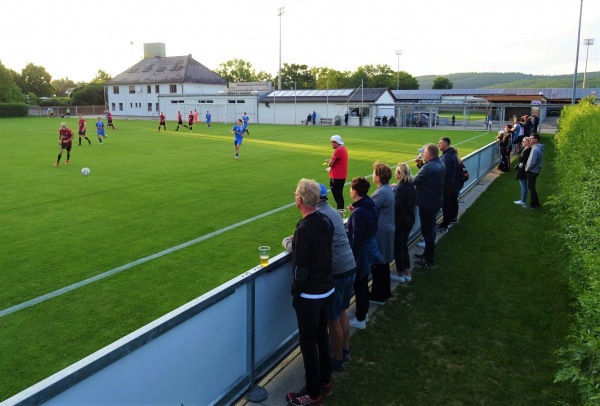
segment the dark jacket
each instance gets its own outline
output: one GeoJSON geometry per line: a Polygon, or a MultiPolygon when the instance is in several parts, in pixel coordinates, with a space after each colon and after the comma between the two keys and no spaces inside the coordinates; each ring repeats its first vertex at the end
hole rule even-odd
{"type": "Polygon", "coordinates": [[[522,151],[519,157],[519,162],[517,165],[516,170],[517,168],[516,180],[522,179],[526,179],[525,168],[528,159],[531,152],[531,147],[529,146],[522,150],[522,151]]]}
{"type": "Polygon", "coordinates": [[[443,152],[440,159],[444,165],[445,171],[444,191],[449,191],[453,192],[460,191],[463,185],[462,179],[459,175],[459,163],[457,151],[452,147],[450,147],[443,152]]]}
{"type": "Polygon", "coordinates": [[[417,194],[416,204],[424,209],[435,210],[439,210],[442,205],[443,191],[445,176],[445,169],[444,165],[439,158],[435,158],[423,165],[413,180],[413,184],[416,188],[417,194]]]}
{"type": "Polygon", "coordinates": [[[369,272],[372,265],[376,263],[382,263],[382,259],[375,237],[377,230],[379,211],[373,200],[368,196],[366,196],[353,203],[354,209],[346,224],[348,239],[353,252],[357,268],[357,275],[363,276],[369,272]]]}
{"type": "Polygon", "coordinates": [[[292,264],[294,275],[294,283],[292,287],[292,294],[296,296],[302,293],[313,294],[325,294],[333,288],[332,260],[332,245],[334,228],[330,219],[318,211],[316,211],[299,220],[294,235],[292,264]]]}
{"type": "Polygon", "coordinates": [[[406,230],[411,230],[414,224],[415,220],[416,191],[411,183],[401,183],[396,186],[394,191],[395,195],[395,225],[397,229],[406,230]]]}

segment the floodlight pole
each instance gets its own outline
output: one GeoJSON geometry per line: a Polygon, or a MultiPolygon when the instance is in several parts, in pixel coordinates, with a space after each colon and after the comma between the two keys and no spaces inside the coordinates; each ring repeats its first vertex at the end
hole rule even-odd
{"type": "Polygon", "coordinates": [[[581,24],[582,14],[583,0],[581,0],[580,5],[579,25],[578,29],[577,46],[576,53],[575,68],[573,82],[572,95],[572,99],[571,104],[574,105],[576,100],[576,88],[577,76],[578,60],[579,54],[580,38],[581,24]]]}
{"type": "Polygon", "coordinates": [[[282,86],[281,67],[281,46],[282,40],[281,42],[282,24],[282,18],[281,18],[284,12],[284,6],[280,7],[282,8],[278,8],[278,14],[277,14],[280,19],[279,41],[279,65],[278,86],[278,90],[282,90],[282,86]]]}
{"type": "Polygon", "coordinates": [[[396,50],[395,53],[397,57],[397,89],[395,90],[399,90],[399,60],[401,53],[402,55],[402,50],[396,50]]]}
{"type": "Polygon", "coordinates": [[[592,38],[586,38],[588,39],[584,39],[584,45],[587,46],[586,56],[586,60],[584,74],[583,83],[582,88],[585,88],[587,71],[587,67],[589,51],[589,46],[594,44],[594,39],[592,38]]]}

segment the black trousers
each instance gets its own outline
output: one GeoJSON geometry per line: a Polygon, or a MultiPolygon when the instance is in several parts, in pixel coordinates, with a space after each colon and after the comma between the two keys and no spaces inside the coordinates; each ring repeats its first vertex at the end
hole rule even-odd
{"type": "Polygon", "coordinates": [[[530,199],[530,206],[533,207],[540,207],[540,204],[538,196],[536,189],[536,180],[539,174],[534,172],[527,171],[526,173],[528,189],[529,189],[531,198],[530,199]]]}
{"type": "Polygon", "coordinates": [[[446,227],[453,221],[457,219],[458,211],[458,200],[459,192],[449,191],[443,191],[443,204],[442,208],[443,214],[443,218],[442,222],[440,226],[446,227]]]}
{"type": "Polygon", "coordinates": [[[345,179],[330,179],[330,187],[335,201],[337,205],[337,209],[345,209],[344,202],[343,192],[343,188],[345,183],[345,179]]]}
{"type": "Polygon", "coordinates": [[[384,264],[377,264],[373,265],[371,269],[372,279],[372,283],[371,290],[370,299],[376,301],[384,302],[391,297],[390,274],[390,267],[388,262],[384,264]]]}

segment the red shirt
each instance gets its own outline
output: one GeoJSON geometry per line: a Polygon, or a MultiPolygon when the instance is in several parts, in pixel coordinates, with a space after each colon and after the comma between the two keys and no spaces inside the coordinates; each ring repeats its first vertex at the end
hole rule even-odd
{"type": "Polygon", "coordinates": [[[164,123],[165,121],[165,115],[163,114],[162,113],[159,117],[159,121],[160,123],[164,123]]]}
{"type": "Polygon", "coordinates": [[[78,129],[79,127],[79,131],[83,131],[86,127],[86,120],[84,119],[80,119],[78,123],[79,124],[78,129]]]}
{"type": "Polygon", "coordinates": [[[348,155],[347,150],[344,146],[340,146],[335,149],[332,158],[331,158],[334,162],[329,173],[331,179],[347,179],[348,161],[348,155]]]}
{"type": "Polygon", "coordinates": [[[73,132],[68,128],[62,128],[59,130],[59,134],[61,138],[61,143],[66,144],[70,143],[72,141],[73,137],[73,132]]]}

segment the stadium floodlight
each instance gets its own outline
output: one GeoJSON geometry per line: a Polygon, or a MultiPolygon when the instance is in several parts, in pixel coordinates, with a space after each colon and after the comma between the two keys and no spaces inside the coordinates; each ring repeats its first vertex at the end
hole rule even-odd
{"type": "Polygon", "coordinates": [[[584,39],[584,45],[587,46],[586,56],[586,60],[584,74],[583,83],[582,88],[585,88],[587,71],[588,58],[589,52],[589,46],[594,44],[594,39],[592,38],[586,38],[588,39],[584,39]]]}
{"type": "Polygon", "coordinates": [[[277,14],[280,19],[279,41],[279,67],[278,86],[278,90],[282,90],[281,65],[281,42],[282,44],[281,37],[281,32],[282,22],[281,24],[282,19],[281,18],[284,12],[284,6],[283,6],[279,8],[278,9],[278,14],[277,14]]]}
{"type": "Polygon", "coordinates": [[[574,73],[572,93],[572,97],[571,104],[574,105],[576,100],[576,90],[577,74],[578,64],[579,52],[580,40],[581,26],[582,12],[583,4],[583,0],[581,0],[580,3],[579,24],[578,28],[577,45],[576,51],[575,68],[574,73]]]}
{"type": "Polygon", "coordinates": [[[401,50],[395,50],[395,53],[397,57],[397,89],[395,90],[399,90],[399,61],[400,55],[401,55],[403,51],[401,50]]]}

